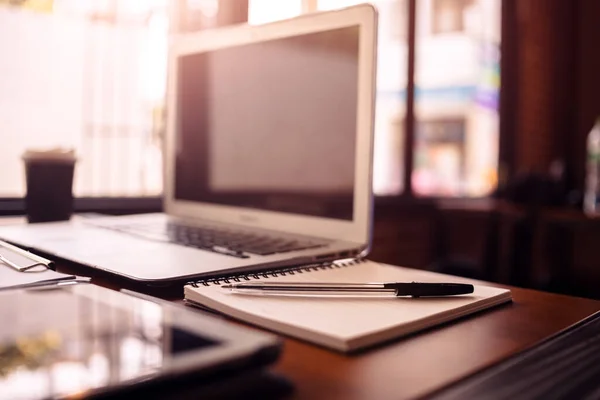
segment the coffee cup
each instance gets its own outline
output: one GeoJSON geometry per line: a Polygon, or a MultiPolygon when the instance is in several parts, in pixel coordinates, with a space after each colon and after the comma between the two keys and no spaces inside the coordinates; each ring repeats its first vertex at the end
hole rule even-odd
{"type": "Polygon", "coordinates": [[[27,150],[22,157],[25,166],[26,186],[25,206],[27,218],[30,223],[42,222],[61,221],[70,219],[73,212],[73,197],[72,188],[76,159],[74,151],[69,149],[54,149],[50,150],[27,150]]]}

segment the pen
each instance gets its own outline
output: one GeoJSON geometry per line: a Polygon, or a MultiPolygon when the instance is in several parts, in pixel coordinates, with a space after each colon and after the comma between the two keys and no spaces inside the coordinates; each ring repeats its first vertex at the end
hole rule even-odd
{"type": "Polygon", "coordinates": [[[0,291],[6,290],[23,289],[50,289],[79,284],[87,284],[91,283],[91,279],[86,277],[81,277],[75,279],[52,281],[46,281],[26,283],[18,285],[15,285],[3,288],[0,288],[0,291]]]}
{"type": "Polygon", "coordinates": [[[427,297],[460,295],[473,293],[474,289],[472,284],[452,283],[393,282],[389,283],[316,283],[286,282],[282,283],[274,282],[257,282],[255,283],[241,283],[226,285],[222,285],[221,288],[241,293],[261,293],[265,294],[272,293],[314,293],[323,294],[356,293],[372,294],[375,293],[387,293],[397,296],[427,297]]]}

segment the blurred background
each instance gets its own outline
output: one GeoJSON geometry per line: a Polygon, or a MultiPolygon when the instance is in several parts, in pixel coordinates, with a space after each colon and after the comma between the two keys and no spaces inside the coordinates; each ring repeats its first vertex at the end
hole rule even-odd
{"type": "MultiPolygon", "coordinates": [[[[0,1],[0,48],[3,52],[1,91],[2,132],[10,136],[2,163],[0,195],[7,197],[24,195],[24,181],[20,171],[20,154],[29,146],[74,146],[82,160],[75,187],[76,194],[83,196],[125,196],[158,195],[161,191],[161,118],[165,93],[167,45],[170,34],[218,26],[219,7],[247,7],[247,22],[259,24],[296,16],[302,13],[340,8],[360,3],[355,0],[266,0],[232,1],[202,0],[182,2],[163,0],[74,0],[32,1],[0,1]],[[175,27],[171,17],[177,13],[185,15],[185,21],[175,27]]],[[[497,182],[498,156],[498,118],[501,0],[423,0],[418,2],[416,13],[415,132],[411,185],[415,194],[427,196],[482,196],[491,193],[497,182]]],[[[381,0],[373,3],[380,12],[375,181],[375,193],[382,195],[398,195],[404,191],[404,154],[407,87],[408,21],[408,0],[381,0]]]]}
{"type": "MultiPolygon", "coordinates": [[[[595,218],[582,212],[586,175],[586,138],[600,112],[600,56],[595,41],[600,35],[600,3],[593,0],[378,0],[370,2],[380,10],[375,141],[374,190],[376,197],[373,260],[437,270],[505,283],[600,298],[600,256],[593,250],[600,239],[600,225],[595,218]]],[[[237,23],[262,24],[311,12],[334,9],[362,3],[349,0],[0,0],[0,135],[3,151],[0,161],[0,214],[18,214],[23,212],[24,179],[21,155],[29,147],[75,147],[79,158],[74,189],[78,210],[116,213],[160,210],[168,42],[173,35],[237,23]]]]}

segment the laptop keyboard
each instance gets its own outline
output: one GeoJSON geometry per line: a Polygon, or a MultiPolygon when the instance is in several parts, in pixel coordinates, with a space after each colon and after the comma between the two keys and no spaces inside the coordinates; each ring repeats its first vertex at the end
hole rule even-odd
{"type": "Polygon", "coordinates": [[[143,223],[127,224],[120,223],[108,225],[103,223],[103,227],[151,239],[210,251],[239,258],[247,258],[252,254],[265,256],[274,254],[315,248],[324,246],[326,244],[313,241],[285,238],[243,231],[239,231],[227,228],[208,226],[199,227],[172,223],[165,224],[143,223]]]}

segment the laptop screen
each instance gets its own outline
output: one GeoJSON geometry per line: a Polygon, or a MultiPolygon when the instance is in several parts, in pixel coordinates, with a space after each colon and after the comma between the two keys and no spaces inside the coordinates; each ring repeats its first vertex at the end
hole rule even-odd
{"type": "Polygon", "coordinates": [[[182,56],[178,60],[177,83],[177,116],[174,195],[176,199],[346,220],[353,220],[358,80],[359,26],[349,27],[249,44],[182,56]]]}

